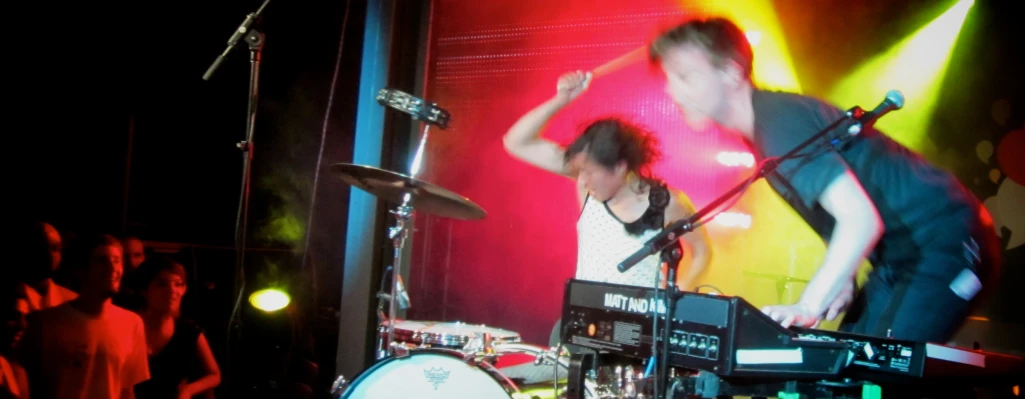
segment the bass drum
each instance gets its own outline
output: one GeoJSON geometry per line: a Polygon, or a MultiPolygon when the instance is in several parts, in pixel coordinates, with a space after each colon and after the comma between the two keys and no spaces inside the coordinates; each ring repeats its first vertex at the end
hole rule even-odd
{"type": "MultiPolygon", "coordinates": [[[[406,355],[389,357],[380,361],[362,373],[345,389],[339,398],[389,398],[410,399],[415,398],[436,399],[445,398],[514,399],[553,398],[555,380],[557,377],[560,398],[565,395],[567,377],[569,373],[569,358],[537,346],[517,343],[495,344],[492,354],[483,357],[483,361],[466,360],[463,352],[441,348],[422,348],[410,350],[406,355]]],[[[592,381],[585,381],[584,398],[595,398],[595,386],[592,381]]]]}
{"type": "Polygon", "coordinates": [[[516,398],[517,388],[511,381],[486,362],[465,361],[462,353],[454,350],[434,348],[424,348],[409,351],[406,355],[389,357],[378,362],[356,378],[342,394],[340,398],[364,398],[368,399],[387,398],[411,399],[474,398],[486,399],[501,398],[516,398]]]}

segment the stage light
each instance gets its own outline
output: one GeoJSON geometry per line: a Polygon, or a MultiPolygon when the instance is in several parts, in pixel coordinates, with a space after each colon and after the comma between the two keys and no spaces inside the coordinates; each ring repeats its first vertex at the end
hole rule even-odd
{"type": "Polygon", "coordinates": [[[284,308],[289,305],[290,301],[289,295],[283,291],[276,289],[270,288],[256,291],[251,294],[248,301],[256,308],[266,312],[274,312],[284,308]]]}
{"type": "Polygon", "coordinates": [[[750,153],[744,152],[735,152],[723,151],[716,154],[716,159],[720,164],[731,167],[742,166],[750,168],[755,164],[754,156],[750,153]]]}
{"type": "Polygon", "coordinates": [[[879,120],[876,126],[893,138],[912,149],[929,156],[934,154],[937,149],[928,137],[929,123],[940,95],[942,81],[950,63],[952,54],[960,32],[974,1],[963,0],[948,9],[944,13],[882,53],[860,66],[832,89],[829,99],[843,108],[859,105],[869,110],[881,101],[885,93],[892,89],[902,90],[909,104],[900,111],[879,120]]]}
{"type": "Polygon", "coordinates": [[[725,2],[714,0],[688,0],[677,2],[683,9],[706,15],[722,16],[734,21],[745,34],[752,48],[754,59],[752,75],[758,86],[765,89],[780,90],[801,93],[802,88],[797,76],[783,32],[782,25],[771,0],[746,0],[742,8],[733,2],[725,2]]]}
{"type": "Polygon", "coordinates": [[[757,47],[761,40],[762,36],[759,31],[749,31],[745,33],[745,35],[749,43],[752,47],[757,47]]]}
{"type": "Polygon", "coordinates": [[[752,220],[751,215],[735,212],[722,212],[714,217],[713,219],[716,223],[725,227],[734,227],[747,229],[750,228],[752,220]]]}

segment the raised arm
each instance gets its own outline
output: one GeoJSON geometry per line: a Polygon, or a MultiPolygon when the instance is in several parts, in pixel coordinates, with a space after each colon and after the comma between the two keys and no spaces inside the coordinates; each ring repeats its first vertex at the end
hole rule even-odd
{"type": "Polygon", "coordinates": [[[541,137],[541,133],[547,123],[555,114],[583,92],[590,75],[581,71],[576,71],[561,76],[558,82],[556,95],[525,114],[510,128],[503,138],[504,147],[510,155],[524,162],[550,172],[566,176],[572,177],[565,167],[564,158],[564,149],[556,143],[541,137]]]}

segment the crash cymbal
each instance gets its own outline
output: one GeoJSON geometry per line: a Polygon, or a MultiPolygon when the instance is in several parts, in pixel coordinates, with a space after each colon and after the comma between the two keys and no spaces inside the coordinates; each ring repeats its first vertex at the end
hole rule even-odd
{"type": "Polygon", "coordinates": [[[481,219],[486,216],[486,212],[472,201],[439,186],[391,171],[356,164],[338,163],[331,166],[331,171],[347,183],[394,204],[402,204],[405,195],[410,194],[410,205],[417,211],[460,220],[472,220],[481,219]]]}

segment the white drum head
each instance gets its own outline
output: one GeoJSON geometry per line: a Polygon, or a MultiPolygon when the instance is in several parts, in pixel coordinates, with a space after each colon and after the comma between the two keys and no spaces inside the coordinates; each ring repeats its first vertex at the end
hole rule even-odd
{"type": "Polygon", "coordinates": [[[455,398],[506,399],[511,398],[515,388],[495,372],[468,363],[460,358],[447,354],[430,350],[421,350],[408,353],[407,357],[394,357],[384,360],[373,366],[353,382],[341,398],[365,398],[369,399],[384,398],[408,399],[419,398],[430,399],[455,398]]]}

